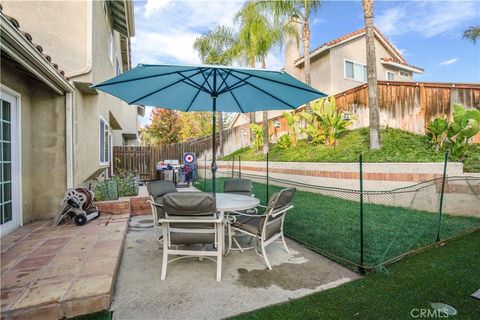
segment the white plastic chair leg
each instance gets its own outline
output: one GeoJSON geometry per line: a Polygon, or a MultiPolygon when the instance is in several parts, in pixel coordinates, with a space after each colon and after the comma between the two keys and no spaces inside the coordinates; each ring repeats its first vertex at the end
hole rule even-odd
{"type": "Polygon", "coordinates": [[[272,270],[272,268],[266,254],[264,243],[265,242],[261,241],[261,245],[262,255],[266,263],[269,270],[272,270]]]}
{"type": "Polygon", "coordinates": [[[162,228],[164,231],[163,251],[162,269],[161,272],[161,280],[165,280],[166,279],[166,275],[168,262],[168,242],[165,236],[166,232],[166,226],[162,226],[162,228]]]}
{"type": "Polygon", "coordinates": [[[285,238],[282,232],[282,236],[281,236],[283,244],[287,253],[289,253],[289,250],[286,244],[285,238]]]}

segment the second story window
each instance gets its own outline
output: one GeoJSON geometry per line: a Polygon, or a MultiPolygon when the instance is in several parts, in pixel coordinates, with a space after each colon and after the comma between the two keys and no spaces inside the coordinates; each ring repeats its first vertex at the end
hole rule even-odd
{"type": "Polygon", "coordinates": [[[393,72],[387,71],[386,76],[387,74],[387,80],[390,81],[394,81],[395,79],[395,73],[393,72]]]}
{"type": "Polygon", "coordinates": [[[402,77],[406,78],[410,77],[410,74],[407,72],[403,71],[399,71],[399,75],[402,77]]]}
{"type": "Polygon", "coordinates": [[[366,82],[367,80],[367,74],[366,65],[347,60],[345,60],[344,71],[345,78],[348,79],[357,81],[362,82],[366,82]]]}
{"type": "Polygon", "coordinates": [[[110,60],[113,66],[114,60],[114,46],[113,35],[110,31],[109,35],[108,44],[108,52],[110,60]]]}

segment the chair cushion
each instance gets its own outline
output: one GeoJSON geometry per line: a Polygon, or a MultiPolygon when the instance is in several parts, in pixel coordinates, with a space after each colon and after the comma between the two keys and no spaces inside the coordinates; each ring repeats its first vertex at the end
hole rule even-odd
{"type": "Polygon", "coordinates": [[[224,181],[224,192],[227,193],[234,193],[244,195],[251,196],[252,190],[252,181],[248,179],[228,179],[224,181]]]}
{"type": "Polygon", "coordinates": [[[171,232],[170,235],[170,242],[172,245],[191,244],[210,244],[214,243],[215,239],[215,237],[213,233],[189,233],[171,232]]]}
{"type": "Polygon", "coordinates": [[[167,194],[163,197],[163,207],[166,213],[166,214],[174,216],[206,216],[216,214],[216,204],[215,199],[212,194],[200,192],[175,192],[167,194]]]}
{"type": "Polygon", "coordinates": [[[231,225],[234,227],[249,232],[256,235],[260,235],[261,231],[259,227],[262,217],[258,217],[242,216],[240,215],[236,217],[236,222],[231,225]]]}
{"type": "Polygon", "coordinates": [[[160,180],[156,180],[156,181],[147,182],[146,184],[147,190],[150,196],[154,198],[160,197],[172,192],[177,192],[177,190],[174,183],[171,181],[160,180]]]}

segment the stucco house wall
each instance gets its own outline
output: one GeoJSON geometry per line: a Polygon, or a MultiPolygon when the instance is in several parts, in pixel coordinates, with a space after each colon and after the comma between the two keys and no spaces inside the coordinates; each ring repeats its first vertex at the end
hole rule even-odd
{"type": "Polygon", "coordinates": [[[1,61],[1,84],[21,94],[21,160],[22,186],[21,190],[22,196],[21,204],[23,224],[34,220],[50,218],[55,212],[66,188],[66,161],[65,138],[65,96],[55,92],[44,84],[27,73],[18,69],[15,64],[4,58],[1,61]]]}
{"type": "Polygon", "coordinates": [[[66,74],[73,82],[76,88],[74,98],[74,186],[88,185],[88,180],[101,174],[109,165],[100,165],[100,116],[108,123],[113,145],[122,145],[127,141],[126,137],[135,137],[137,133],[137,108],[107,94],[89,88],[90,85],[106,80],[116,75],[116,58],[121,71],[128,62],[122,60],[120,33],[112,28],[111,16],[105,8],[105,1],[28,1],[2,2],[4,12],[19,19],[24,29],[29,31],[35,40],[42,45],[55,62],[62,66],[66,74]],[[114,59],[109,57],[110,47],[109,40],[110,34],[113,34],[114,59]]]}

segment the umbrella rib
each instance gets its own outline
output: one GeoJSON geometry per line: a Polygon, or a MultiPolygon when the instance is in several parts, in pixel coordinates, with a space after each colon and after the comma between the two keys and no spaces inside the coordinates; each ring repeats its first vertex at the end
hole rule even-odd
{"type": "MultiPolygon", "coordinates": [[[[188,107],[185,111],[186,112],[188,112],[196,99],[199,94],[201,90],[199,89],[196,93],[188,107]]],[[[213,71],[214,70],[211,70],[207,78],[202,85],[202,87],[210,76],[213,71]]]]}
{"type": "MultiPolygon", "coordinates": [[[[268,92],[252,84],[247,81],[243,80],[245,83],[262,92],[267,95],[284,104],[293,109],[297,109],[295,107],[279,98],[268,92]]],[[[232,76],[238,78],[236,79],[242,80],[242,79],[233,74],[232,75],[232,76]]]]}
{"type": "MultiPolygon", "coordinates": [[[[227,70],[227,75],[224,79],[223,75],[222,77],[220,72],[219,70],[219,74],[222,79],[222,81],[218,87],[218,91],[217,89],[218,94],[222,94],[220,93],[226,88],[223,88],[222,90],[222,85],[226,85],[225,87],[227,87],[226,83],[226,81],[229,75],[229,73],[227,70]]],[[[221,71],[225,71],[224,69],[220,69],[221,71]]]]}
{"type": "Polygon", "coordinates": [[[250,75],[250,76],[273,82],[287,86],[310,92],[318,94],[320,92],[314,89],[310,89],[294,85],[283,82],[276,80],[267,78],[262,76],[254,75],[237,70],[232,70],[232,72],[235,72],[246,75],[250,75]]]}
{"type": "MultiPolygon", "coordinates": [[[[208,94],[210,94],[210,93],[207,89],[203,88],[205,81],[204,82],[204,83],[200,85],[191,79],[191,77],[195,76],[197,74],[192,75],[188,77],[179,72],[178,74],[183,77],[185,81],[183,81],[184,83],[196,88],[208,94]],[[190,82],[185,82],[188,81],[190,82]]],[[[203,74],[204,68],[199,69],[201,70],[202,76],[203,74]]],[[[210,73],[211,75],[211,72],[210,73]]]]}
{"type": "MultiPolygon", "coordinates": [[[[134,81],[147,79],[151,78],[158,77],[175,74],[176,73],[178,74],[179,72],[177,71],[173,71],[175,72],[170,72],[162,74],[159,74],[142,77],[131,79],[122,80],[114,81],[109,83],[99,84],[98,84],[93,87],[102,87],[117,84],[129,82],[134,81]]],[[[199,69],[197,68],[193,69],[192,69],[181,71],[183,72],[187,72],[197,70],[199,69]]]]}
{"type": "Polygon", "coordinates": [[[208,78],[212,75],[210,74],[214,71],[213,70],[212,68],[207,78],[206,76],[205,76],[202,70],[202,73],[201,73],[204,79],[205,79],[204,84],[206,83],[208,86],[210,90],[209,94],[210,94],[214,91],[213,90],[208,81],[208,78]]]}
{"type": "MultiPolygon", "coordinates": [[[[235,83],[231,86],[226,86],[227,87],[223,89],[218,93],[221,94],[226,92],[229,91],[225,89],[228,87],[230,91],[238,88],[246,84],[245,83],[244,81],[247,80],[253,76],[250,75],[245,78],[235,83]],[[242,85],[236,86],[241,83],[244,82],[242,85]]],[[[228,75],[231,75],[231,73],[227,70],[225,70],[228,75]]]]}
{"type": "MultiPolygon", "coordinates": [[[[181,79],[159,89],[155,91],[145,95],[141,97],[130,102],[127,103],[129,104],[133,104],[149,96],[153,95],[170,87],[176,84],[184,81],[184,79],[181,79]]],[[[192,75],[193,76],[202,72],[203,71],[199,71],[192,75]]],[[[178,75],[178,72],[177,73],[178,75]]]]}
{"type": "MultiPolygon", "coordinates": [[[[245,112],[241,106],[239,102],[235,96],[232,90],[229,90],[225,92],[229,92],[232,96],[235,101],[240,109],[242,113],[246,113],[245,112]]],[[[228,84],[225,82],[226,89],[227,88],[229,88],[228,84]]],[[[222,75],[219,76],[223,79],[222,75]]]]}

